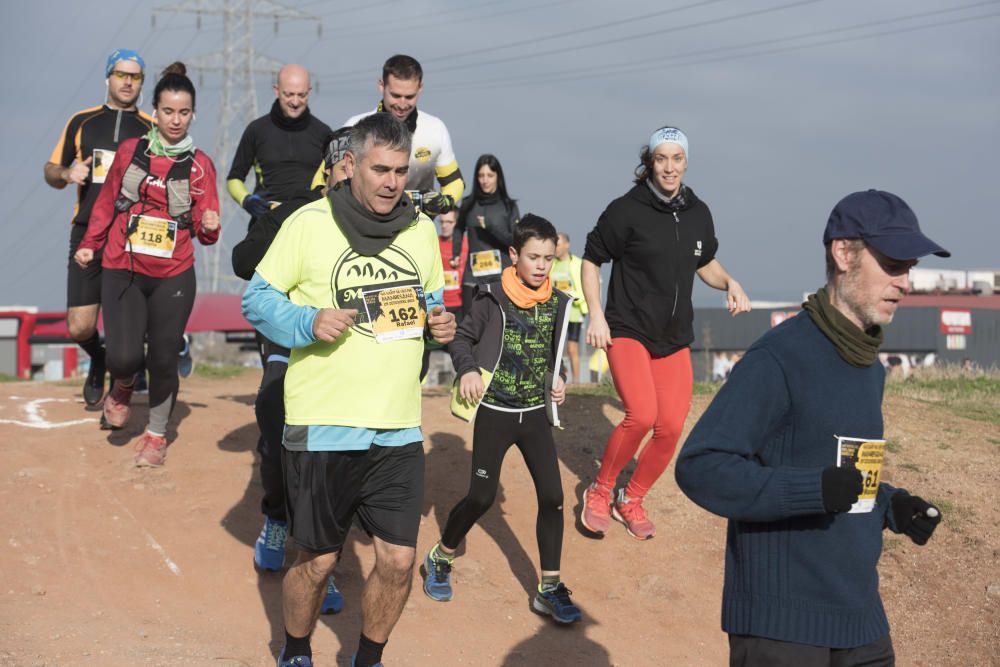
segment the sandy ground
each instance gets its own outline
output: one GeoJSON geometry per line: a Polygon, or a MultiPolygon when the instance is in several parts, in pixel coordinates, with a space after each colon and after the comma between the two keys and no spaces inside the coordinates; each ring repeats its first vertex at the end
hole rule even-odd
{"type": "MultiPolygon", "coordinates": [[[[97,430],[97,412],[84,410],[77,387],[57,383],[0,384],[0,526],[0,665],[272,665],[283,636],[280,615],[280,574],[258,574],[252,566],[252,545],[261,524],[252,403],[259,376],[251,372],[229,380],[192,378],[183,382],[167,466],[156,471],[132,468],[133,444],[145,421],[146,404],[139,396],[131,430],[111,434],[97,430]]],[[[671,468],[646,500],[659,535],[647,544],[634,541],[617,525],[603,541],[584,536],[577,524],[580,492],[593,477],[604,440],[622,416],[620,403],[607,397],[573,396],[565,407],[566,430],[557,433],[566,503],[563,575],[585,615],[575,627],[561,628],[528,610],[536,580],[535,505],[530,478],[516,449],[507,457],[499,501],[469,536],[455,574],[456,600],[436,603],[421,594],[419,573],[414,575],[414,592],[385,652],[386,665],[580,665],[584,666],[725,665],[727,644],[718,626],[725,522],[696,508],[676,489],[671,468]]],[[[965,420],[912,400],[887,399],[887,436],[894,439],[884,479],[942,503],[947,520],[925,549],[889,534],[880,570],[900,665],[1000,665],[1000,506],[1000,433],[988,423],[965,420]]],[[[447,512],[466,490],[472,428],[450,417],[443,395],[425,396],[427,488],[419,548],[421,556],[437,538],[447,512]]],[[[358,602],[363,578],[373,565],[369,541],[355,530],[336,575],[348,602],[343,614],[322,617],[312,642],[317,665],[348,665],[359,634],[358,602]]],[[[689,428],[708,402],[696,397],[689,428]]]]}

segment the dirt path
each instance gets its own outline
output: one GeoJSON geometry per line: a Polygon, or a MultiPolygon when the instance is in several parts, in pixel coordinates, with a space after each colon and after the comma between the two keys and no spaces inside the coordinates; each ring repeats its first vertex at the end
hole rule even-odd
{"type": "MultiPolygon", "coordinates": [[[[0,665],[272,665],[281,641],[280,575],[254,572],[251,547],[260,526],[252,402],[258,376],[251,373],[229,380],[189,379],[182,384],[178,431],[165,469],[135,470],[131,446],[144,422],[146,406],[140,397],[131,432],[109,435],[96,429],[97,412],[86,412],[74,387],[45,383],[0,384],[0,522],[4,547],[0,553],[0,665]]],[[[718,624],[725,522],[696,508],[679,494],[670,470],[647,501],[660,533],[654,541],[638,544],[617,528],[603,540],[588,539],[574,527],[582,487],[593,478],[604,439],[622,415],[618,401],[599,397],[572,397],[566,411],[567,430],[557,433],[567,503],[563,573],[586,618],[579,626],[560,629],[527,609],[535,582],[534,497],[530,480],[518,453],[507,457],[499,503],[469,535],[464,556],[457,562],[455,602],[435,603],[419,592],[420,579],[385,654],[388,665],[580,665],[584,666],[725,665],[727,644],[718,624]]],[[[888,480],[949,504],[948,521],[925,550],[892,536],[883,559],[883,587],[901,665],[1000,665],[1000,598],[986,594],[987,585],[1000,583],[997,490],[1000,485],[1000,438],[987,424],[955,418],[915,402],[898,399],[887,403],[887,435],[898,439],[886,472],[888,480]]],[[[427,488],[419,548],[422,553],[437,539],[444,517],[466,489],[471,428],[449,416],[444,396],[425,397],[427,488]]],[[[372,551],[365,538],[355,531],[337,575],[348,604],[341,615],[323,617],[312,640],[318,665],[347,665],[359,632],[358,602],[362,580],[372,565],[372,551]]],[[[689,427],[708,401],[697,396],[689,427]]]]}

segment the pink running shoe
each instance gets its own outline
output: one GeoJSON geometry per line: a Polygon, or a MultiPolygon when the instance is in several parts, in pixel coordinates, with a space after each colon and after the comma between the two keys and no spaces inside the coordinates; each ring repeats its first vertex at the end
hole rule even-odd
{"type": "Polygon", "coordinates": [[[167,443],[165,437],[158,436],[146,431],[142,439],[137,442],[135,448],[137,452],[135,459],[135,465],[138,467],[159,467],[164,464],[167,450],[167,443]]]}
{"type": "Polygon", "coordinates": [[[643,541],[653,538],[655,534],[655,526],[650,520],[642,504],[643,498],[627,498],[624,489],[620,489],[612,511],[614,518],[624,524],[629,535],[638,540],[643,541]]]}
{"type": "Polygon", "coordinates": [[[585,489],[582,496],[583,504],[581,515],[581,522],[585,528],[595,534],[604,535],[609,528],[611,515],[610,511],[611,497],[612,490],[600,486],[595,482],[585,489]]]}
{"type": "Polygon", "coordinates": [[[134,388],[134,384],[129,386],[124,386],[119,382],[115,382],[113,388],[105,399],[103,407],[103,420],[102,427],[117,429],[123,428],[128,422],[130,415],[130,403],[134,388]]]}

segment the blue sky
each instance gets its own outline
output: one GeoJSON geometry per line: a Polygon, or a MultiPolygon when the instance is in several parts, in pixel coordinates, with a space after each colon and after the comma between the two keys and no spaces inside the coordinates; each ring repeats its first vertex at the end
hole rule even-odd
{"type": "MultiPolygon", "coordinates": [[[[469,0],[465,2],[374,0],[368,3],[304,2],[295,6],[321,20],[322,38],[312,21],[256,21],[254,43],[259,54],[309,67],[320,84],[311,101],[312,112],[332,126],[375,105],[381,62],[395,52],[412,54],[425,65],[425,91],[419,106],[446,120],[468,182],[478,154],[496,153],[522,211],[542,214],[570,233],[576,253],[605,205],[628,189],[640,146],[657,126],[674,123],[690,138],[690,167],[685,181],[711,206],[721,244],[719,257],[755,299],[795,300],[822,283],[822,229],[831,208],[843,194],[872,187],[894,191],[912,204],[926,233],[954,253],[952,259],[928,259],[924,265],[952,268],[1000,268],[1000,240],[994,204],[1000,148],[1000,3],[916,0],[618,2],[591,0],[469,0]]],[[[102,3],[5,3],[0,12],[0,40],[6,93],[0,100],[4,151],[0,160],[6,214],[0,257],[1,302],[62,310],[72,193],[45,186],[41,170],[71,113],[103,101],[103,62],[110,51],[119,46],[140,49],[152,71],[178,58],[189,62],[222,46],[221,18],[175,14],[159,12],[152,26],[152,4],[108,0],[102,3]]],[[[216,154],[219,76],[206,72],[199,81],[198,120],[191,133],[224,175],[233,156],[216,154]]],[[[245,232],[246,215],[230,204],[224,214],[222,271],[228,271],[228,250],[245,232]]],[[[273,96],[267,74],[255,78],[259,114],[266,113],[273,96]]],[[[698,287],[695,300],[701,305],[719,305],[721,295],[698,287]]]]}

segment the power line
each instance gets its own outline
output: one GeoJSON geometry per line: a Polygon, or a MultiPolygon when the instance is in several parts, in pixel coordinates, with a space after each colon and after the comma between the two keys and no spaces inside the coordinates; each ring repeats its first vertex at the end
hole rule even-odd
{"type": "Polygon", "coordinates": [[[799,0],[786,4],[760,9],[679,25],[674,25],[656,30],[648,31],[579,45],[575,45],[516,55],[484,62],[468,63],[463,63],[437,69],[436,71],[452,71],[487,65],[492,65],[572,52],[652,37],[658,37],[670,33],[706,27],[743,19],[778,12],[818,2],[821,0],[799,0]]]}
{"type": "MultiPolygon", "coordinates": [[[[651,19],[660,16],[702,6],[723,2],[728,0],[701,0],[685,6],[656,11],[627,18],[548,34],[473,50],[451,53],[430,58],[423,59],[424,62],[432,62],[459,59],[472,55],[480,55],[526,45],[539,43],[592,32],[607,30],[608,28],[651,19]]],[[[351,72],[342,73],[332,77],[334,82],[350,82],[355,81],[355,75],[363,74],[364,70],[356,70],[351,72]]]]}
{"type": "MultiPolygon", "coordinates": [[[[436,93],[455,92],[482,87],[506,87],[512,85],[540,85],[557,81],[580,80],[611,74],[622,74],[653,70],[692,66],[737,60],[745,58],[789,52],[857,41],[953,25],[1000,16],[1000,11],[985,14],[878,32],[862,35],[828,40],[781,48],[762,50],[714,58],[695,59],[690,62],[678,62],[686,59],[715,52],[736,50],[754,45],[758,46],[802,39],[803,35],[759,41],[742,45],[712,49],[676,57],[672,60],[658,60],[654,63],[645,60],[638,64],[619,64],[614,71],[604,68],[565,70],[561,72],[551,72],[535,78],[512,78],[505,80],[481,81],[471,81],[464,84],[452,84],[435,88],[436,93]]],[[[869,27],[862,24],[857,26],[807,33],[816,36],[869,27]]],[[[892,20],[871,22],[877,24],[907,20],[914,17],[910,16],[892,20]]],[[[994,2],[965,6],[964,9],[985,4],[996,4],[994,2]]],[[[957,9],[927,13],[936,14],[957,9]]]]}

